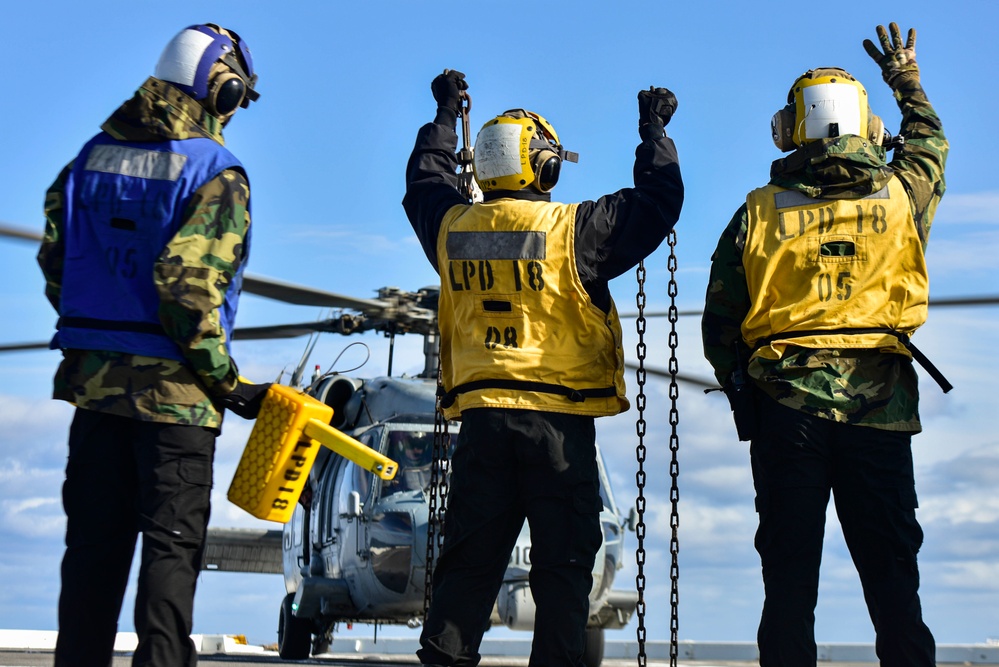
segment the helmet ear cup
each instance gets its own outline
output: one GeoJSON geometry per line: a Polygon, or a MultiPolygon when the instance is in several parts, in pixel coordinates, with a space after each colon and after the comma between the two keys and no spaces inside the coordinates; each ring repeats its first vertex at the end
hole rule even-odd
{"type": "Polygon", "coordinates": [[[868,139],[876,145],[883,146],[886,132],[884,124],[880,117],[870,112],[868,119],[868,139]]]}
{"type": "Polygon", "coordinates": [[[236,74],[230,71],[217,74],[209,84],[209,92],[204,102],[207,109],[214,115],[222,117],[232,114],[242,103],[246,95],[246,83],[236,74]]]}
{"type": "Polygon", "coordinates": [[[796,147],[794,140],[795,129],[795,107],[792,102],[774,114],[771,121],[772,137],[773,141],[777,148],[783,152],[794,150],[796,147]]]}
{"type": "Polygon", "coordinates": [[[542,149],[538,151],[532,160],[531,166],[535,176],[534,183],[538,190],[544,193],[550,192],[554,188],[558,181],[560,175],[561,159],[554,151],[542,149]]]}

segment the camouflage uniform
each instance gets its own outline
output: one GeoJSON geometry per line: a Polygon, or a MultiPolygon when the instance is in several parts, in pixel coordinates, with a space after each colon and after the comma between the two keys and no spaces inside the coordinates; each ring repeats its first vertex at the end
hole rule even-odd
{"type": "MultiPolygon", "coordinates": [[[[195,665],[198,653],[191,640],[193,604],[209,517],[215,443],[224,413],[212,401],[235,390],[238,371],[227,350],[219,311],[247,250],[245,241],[250,225],[248,180],[239,168],[225,169],[194,192],[176,221],[179,229],[155,261],[152,277],[159,300],[158,315],[167,336],[175,342],[184,361],[98,350],[67,349],[55,377],[53,397],[77,405],[70,433],[63,502],[67,517],[66,541],[59,606],[59,635],[55,655],[56,666],[109,664],[137,536],[142,533],[142,550],[134,619],[138,640],[132,665],[195,665]]],[[[101,127],[117,141],[158,143],[204,137],[223,144],[221,120],[207,113],[200,103],[164,81],[151,77],[101,127]]],[[[64,200],[72,165],[65,168],[50,188],[45,199],[46,228],[38,260],[47,281],[46,296],[59,312],[63,280],[67,207],[64,200]]]]}
{"type": "MultiPolygon", "coordinates": [[[[191,200],[181,228],[164,250],[155,267],[154,278],[160,298],[159,313],[164,327],[180,348],[187,362],[105,351],[67,350],[55,377],[53,397],[90,410],[148,421],[220,428],[223,414],[211,401],[234,390],[238,371],[227,351],[218,313],[231,279],[244,257],[243,241],[250,224],[248,210],[249,186],[245,175],[231,168],[202,186],[191,200]]],[[[102,129],[118,139],[129,141],[159,141],[206,137],[223,143],[220,123],[191,98],[169,85],[152,77],[105,122],[102,129]]],[[[63,188],[72,165],[67,166],[47,192],[45,203],[46,229],[38,260],[46,279],[46,295],[58,312],[60,300],[63,244],[63,188]]]]}
{"type": "MultiPolygon", "coordinates": [[[[751,358],[747,371],[752,418],[742,439],[749,439],[759,525],[754,542],[760,555],[766,596],[758,634],[761,667],[816,665],[814,619],[827,506],[832,492],[843,533],[860,578],[876,634],[876,649],[882,665],[911,667],[935,665],[935,640],[921,617],[916,556],[924,537],[915,516],[916,500],[910,436],[920,430],[916,373],[908,356],[869,349],[810,349],[790,344],[779,359],[751,358]]],[[[879,191],[896,175],[907,192],[919,239],[925,248],[936,207],[945,190],[943,174],[948,147],[940,122],[915,76],[893,87],[902,115],[901,133],[906,143],[886,165],[884,150],[855,135],[812,141],[772,165],[770,183],[814,198],[857,199],[879,191]]],[[[740,330],[751,304],[742,258],[748,231],[747,205],[741,206],[725,230],[714,253],[702,324],[704,351],[722,385],[731,384],[732,373],[751,355],[740,330]]]]}

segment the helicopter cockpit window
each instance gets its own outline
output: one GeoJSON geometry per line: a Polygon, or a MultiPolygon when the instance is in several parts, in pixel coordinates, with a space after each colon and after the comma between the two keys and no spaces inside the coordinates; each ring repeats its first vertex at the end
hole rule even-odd
{"type": "Polygon", "coordinates": [[[429,487],[431,480],[431,466],[433,459],[433,449],[434,435],[432,430],[408,430],[397,429],[388,432],[387,439],[386,455],[398,463],[399,469],[394,479],[382,483],[381,497],[404,491],[421,491],[429,487]]]}

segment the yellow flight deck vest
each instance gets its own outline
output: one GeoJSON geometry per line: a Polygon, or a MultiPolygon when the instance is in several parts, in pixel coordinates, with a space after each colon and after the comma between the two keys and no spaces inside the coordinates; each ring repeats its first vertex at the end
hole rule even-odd
{"type": "Polygon", "coordinates": [[[623,372],[622,332],[618,315],[612,301],[609,314],[592,304],[576,271],[574,241],[576,205],[503,198],[492,202],[453,206],[444,216],[436,248],[441,279],[439,318],[444,411],[447,418],[455,418],[465,409],[477,407],[513,408],[596,416],[613,415],[628,409],[623,372]]]}
{"type": "Polygon", "coordinates": [[[880,191],[860,199],[815,199],[796,191],[769,185],[750,192],[747,198],[748,226],[743,260],[751,303],[742,325],[743,338],[750,347],[760,346],[753,355],[778,360],[789,343],[807,348],[866,348],[912,356],[898,338],[882,332],[848,333],[850,329],[887,329],[909,335],[925,322],[928,296],[928,276],[923,250],[904,187],[896,176],[880,191]],[[802,337],[781,334],[816,332],[802,337]]]}

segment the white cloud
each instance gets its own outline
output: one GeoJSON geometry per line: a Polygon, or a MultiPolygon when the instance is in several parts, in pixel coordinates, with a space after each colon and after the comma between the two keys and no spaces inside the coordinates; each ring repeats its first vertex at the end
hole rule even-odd
{"type": "Polygon", "coordinates": [[[958,525],[966,523],[989,524],[995,524],[999,528],[999,498],[994,497],[994,489],[965,489],[957,493],[933,497],[928,501],[921,503],[920,518],[928,522],[937,521],[945,521],[953,525],[958,525]]]}
{"type": "MultiPolygon", "coordinates": [[[[291,234],[290,237],[298,241],[313,244],[319,243],[325,248],[335,248],[336,253],[341,254],[347,250],[364,254],[382,256],[386,254],[406,258],[412,256],[421,261],[425,261],[419,242],[415,234],[407,233],[408,227],[400,227],[400,233],[396,236],[389,236],[378,234],[365,233],[358,228],[320,228],[312,227],[291,234]]],[[[371,228],[382,228],[377,225],[372,225],[371,228]]],[[[371,288],[377,287],[371,284],[371,288]]]]}
{"type": "Polygon", "coordinates": [[[64,517],[61,502],[61,487],[63,472],[61,467],[42,467],[35,465],[27,465],[23,460],[7,459],[0,462],[0,532],[19,536],[46,537],[60,536],[64,529],[64,517]]]}
{"type": "MultiPolygon", "coordinates": [[[[972,278],[977,273],[982,273],[985,277],[991,276],[995,266],[995,258],[999,248],[999,231],[987,229],[982,231],[966,232],[956,237],[953,236],[935,239],[932,232],[926,254],[931,276],[943,279],[956,277],[972,278]]],[[[983,293],[988,294],[995,294],[995,288],[989,289],[988,284],[982,285],[973,284],[972,287],[964,287],[965,291],[971,294],[983,293]]]]}
{"type": "Polygon", "coordinates": [[[999,223],[999,191],[987,191],[975,193],[961,194],[948,193],[941,199],[936,216],[937,221],[947,224],[954,223],[976,223],[995,224],[999,223]]]}
{"type": "Polygon", "coordinates": [[[941,583],[950,587],[979,592],[990,591],[994,593],[999,591],[999,562],[993,561],[978,561],[956,562],[940,567],[940,571],[934,576],[941,583]]]}
{"type": "Polygon", "coordinates": [[[705,469],[693,470],[687,475],[687,479],[708,489],[719,491],[727,491],[733,488],[753,488],[752,470],[746,465],[724,465],[705,469]]]}
{"type": "Polygon", "coordinates": [[[65,528],[65,520],[60,499],[51,497],[34,497],[20,500],[6,500],[0,501],[0,528],[3,532],[21,536],[40,537],[57,537],[63,535],[65,528]]]}

